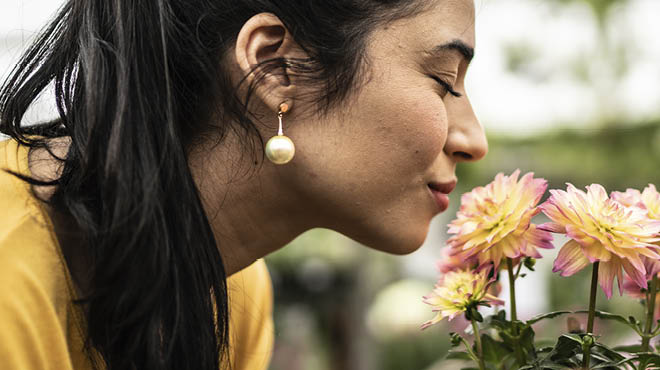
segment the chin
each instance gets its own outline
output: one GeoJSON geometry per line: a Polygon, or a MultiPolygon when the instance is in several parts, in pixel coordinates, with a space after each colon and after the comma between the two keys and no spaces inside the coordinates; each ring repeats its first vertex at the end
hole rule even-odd
{"type": "Polygon", "coordinates": [[[398,255],[406,255],[417,251],[424,243],[427,237],[429,229],[429,224],[424,227],[420,226],[418,227],[400,228],[393,232],[395,230],[387,230],[378,234],[371,237],[366,240],[356,240],[367,247],[391,254],[398,255]]]}

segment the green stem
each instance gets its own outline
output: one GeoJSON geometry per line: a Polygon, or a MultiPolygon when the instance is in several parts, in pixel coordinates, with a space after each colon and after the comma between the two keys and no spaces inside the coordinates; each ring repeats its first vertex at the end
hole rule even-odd
{"type": "Polygon", "coordinates": [[[460,337],[461,342],[464,345],[468,353],[469,357],[473,359],[475,362],[479,362],[477,354],[475,354],[472,348],[472,346],[466,339],[461,336],[460,337]]]}
{"type": "Polygon", "coordinates": [[[485,366],[481,341],[480,334],[477,323],[474,319],[471,319],[472,326],[473,330],[475,343],[477,348],[477,356],[479,360],[478,362],[480,370],[485,370],[485,366]]]}
{"type": "Polygon", "coordinates": [[[519,264],[515,274],[515,280],[517,280],[522,269],[523,265],[522,260],[519,264]]]}
{"type": "MultiPolygon", "coordinates": [[[[506,258],[509,281],[510,300],[511,320],[513,328],[514,342],[514,353],[519,366],[525,366],[525,361],[520,347],[519,340],[519,335],[515,321],[517,321],[516,297],[515,292],[515,281],[518,275],[513,273],[513,262],[511,258],[506,258]]],[[[517,272],[520,273],[520,267],[517,272]]]]}
{"type": "Polygon", "coordinates": [[[510,301],[511,321],[517,321],[516,299],[515,294],[515,281],[516,279],[513,272],[513,264],[511,258],[506,258],[509,281],[510,301]]]}
{"type": "Polygon", "coordinates": [[[657,275],[654,275],[651,282],[647,296],[647,300],[646,304],[647,308],[647,313],[644,332],[644,336],[642,338],[641,352],[649,352],[649,345],[651,337],[651,333],[653,328],[656,294],[657,294],[657,275]]]}
{"type": "MultiPolygon", "coordinates": [[[[595,312],[596,294],[597,293],[598,277],[599,262],[597,260],[593,265],[591,287],[589,306],[587,328],[587,334],[593,334],[593,328],[595,312]]],[[[590,351],[591,345],[585,348],[583,355],[583,369],[589,369],[590,361],[590,351]]]]}

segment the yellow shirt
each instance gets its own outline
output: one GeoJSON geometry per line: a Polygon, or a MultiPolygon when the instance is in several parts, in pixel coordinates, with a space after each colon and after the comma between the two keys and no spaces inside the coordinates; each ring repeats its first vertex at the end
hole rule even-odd
{"type": "MultiPolygon", "coordinates": [[[[30,193],[28,184],[2,170],[9,169],[26,175],[30,175],[27,159],[28,148],[17,144],[15,140],[2,140],[0,144],[0,370],[31,370],[42,369],[65,370],[92,370],[92,365],[83,348],[85,321],[80,307],[72,303],[75,291],[50,220],[44,208],[30,193]]],[[[267,369],[273,346],[272,295],[272,284],[264,260],[258,260],[250,266],[234,274],[227,280],[230,303],[230,361],[234,370],[250,370],[267,369]]]]}

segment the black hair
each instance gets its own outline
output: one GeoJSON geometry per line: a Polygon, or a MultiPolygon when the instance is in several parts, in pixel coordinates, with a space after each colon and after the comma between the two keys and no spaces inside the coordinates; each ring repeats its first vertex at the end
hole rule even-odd
{"type": "Polygon", "coordinates": [[[247,96],[240,96],[219,61],[232,46],[241,27],[251,17],[264,11],[277,15],[309,57],[303,60],[270,60],[255,68],[255,73],[283,67],[304,77],[317,88],[314,98],[320,111],[325,111],[351,94],[363,82],[368,59],[364,52],[371,31],[380,24],[413,15],[421,9],[420,0],[110,0],[102,1],[68,0],[27,49],[0,89],[0,132],[31,148],[43,148],[53,155],[48,138],[70,137],[69,151],[60,160],[62,172],[56,180],[44,181],[13,173],[31,185],[56,186],[52,197],[40,200],[72,220],[82,248],[78,252],[89,256],[89,290],[76,302],[85,306],[87,334],[86,349],[98,351],[108,369],[215,369],[226,360],[228,343],[228,306],[225,271],[217,245],[188,166],[188,151],[203,134],[211,130],[221,138],[230,128],[247,137],[257,137],[264,146],[247,105],[257,79],[247,90],[247,96]],[[27,126],[21,124],[28,107],[53,82],[58,119],[27,126]]]}

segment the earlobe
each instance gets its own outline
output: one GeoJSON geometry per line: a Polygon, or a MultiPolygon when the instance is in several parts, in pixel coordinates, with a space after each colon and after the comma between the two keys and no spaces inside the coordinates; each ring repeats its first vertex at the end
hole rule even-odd
{"type": "Polygon", "coordinates": [[[278,17],[270,13],[261,13],[252,17],[244,24],[239,33],[236,41],[235,54],[236,62],[246,79],[246,83],[251,84],[255,78],[259,79],[258,87],[255,91],[265,103],[275,109],[282,100],[288,98],[293,88],[285,63],[263,65],[266,62],[280,59],[283,61],[294,56],[295,43],[284,25],[278,17]]]}

